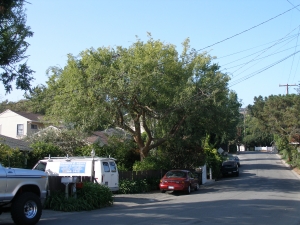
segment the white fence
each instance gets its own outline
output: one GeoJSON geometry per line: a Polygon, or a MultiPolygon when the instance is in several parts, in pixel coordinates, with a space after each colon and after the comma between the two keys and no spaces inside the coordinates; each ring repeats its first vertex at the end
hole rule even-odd
{"type": "Polygon", "coordinates": [[[273,147],[269,147],[265,146],[267,147],[255,147],[255,151],[273,151],[273,147]]]}

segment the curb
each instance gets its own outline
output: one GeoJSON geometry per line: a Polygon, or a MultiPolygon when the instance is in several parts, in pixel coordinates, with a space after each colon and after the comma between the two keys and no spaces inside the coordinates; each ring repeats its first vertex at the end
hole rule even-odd
{"type": "Polygon", "coordinates": [[[290,167],[292,166],[287,163],[285,162],[287,161],[283,160],[279,154],[276,154],[276,155],[282,162],[285,166],[289,168],[294,175],[299,179],[300,179],[300,175],[294,171],[292,167],[290,167]]]}
{"type": "Polygon", "coordinates": [[[212,179],[207,179],[207,181],[203,184],[201,185],[205,186],[211,184],[212,184],[217,181],[214,179],[210,180],[212,179]]]}

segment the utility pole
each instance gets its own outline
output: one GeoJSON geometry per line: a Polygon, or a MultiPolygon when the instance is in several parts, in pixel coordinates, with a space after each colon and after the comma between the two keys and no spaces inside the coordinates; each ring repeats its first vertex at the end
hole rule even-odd
{"type": "Polygon", "coordinates": [[[287,84],[285,85],[279,85],[279,87],[286,86],[286,89],[287,93],[286,91],[287,95],[289,94],[288,91],[288,87],[291,86],[299,86],[295,84],[291,85],[287,84]]]}

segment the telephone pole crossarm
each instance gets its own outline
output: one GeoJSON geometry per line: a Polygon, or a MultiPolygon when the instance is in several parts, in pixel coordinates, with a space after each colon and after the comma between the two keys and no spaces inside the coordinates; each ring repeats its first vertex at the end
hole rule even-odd
{"type": "Polygon", "coordinates": [[[286,91],[287,95],[289,94],[288,91],[289,86],[299,86],[295,84],[290,85],[288,84],[285,85],[279,85],[279,87],[286,86],[286,89],[287,93],[286,91]]]}

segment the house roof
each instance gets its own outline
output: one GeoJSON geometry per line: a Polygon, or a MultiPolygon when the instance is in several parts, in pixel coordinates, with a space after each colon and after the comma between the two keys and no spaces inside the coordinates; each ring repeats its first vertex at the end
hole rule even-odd
{"type": "Polygon", "coordinates": [[[90,143],[96,143],[98,142],[102,144],[103,145],[107,145],[108,143],[108,135],[106,134],[102,131],[94,131],[96,132],[92,132],[92,135],[88,137],[87,136],[87,141],[90,143]]]}
{"type": "Polygon", "coordinates": [[[14,149],[17,148],[21,150],[22,151],[29,151],[32,149],[29,147],[29,143],[19,139],[16,139],[2,135],[0,135],[0,143],[5,144],[9,146],[14,149]]]}
{"type": "Polygon", "coordinates": [[[108,140],[110,136],[117,136],[122,137],[125,139],[132,139],[132,137],[122,129],[120,128],[110,128],[103,131],[96,131],[92,132],[92,135],[87,138],[87,141],[90,143],[95,143],[99,142],[103,145],[107,145],[108,144],[108,140]]]}
{"type": "Polygon", "coordinates": [[[25,112],[17,112],[13,111],[16,113],[30,120],[35,121],[40,121],[40,119],[42,116],[41,114],[37,114],[25,112]]]}
{"type": "Polygon", "coordinates": [[[3,112],[4,114],[6,111],[10,111],[15,113],[28,119],[29,120],[38,122],[43,116],[44,115],[39,114],[24,112],[13,111],[13,110],[8,109],[3,112]]]}

